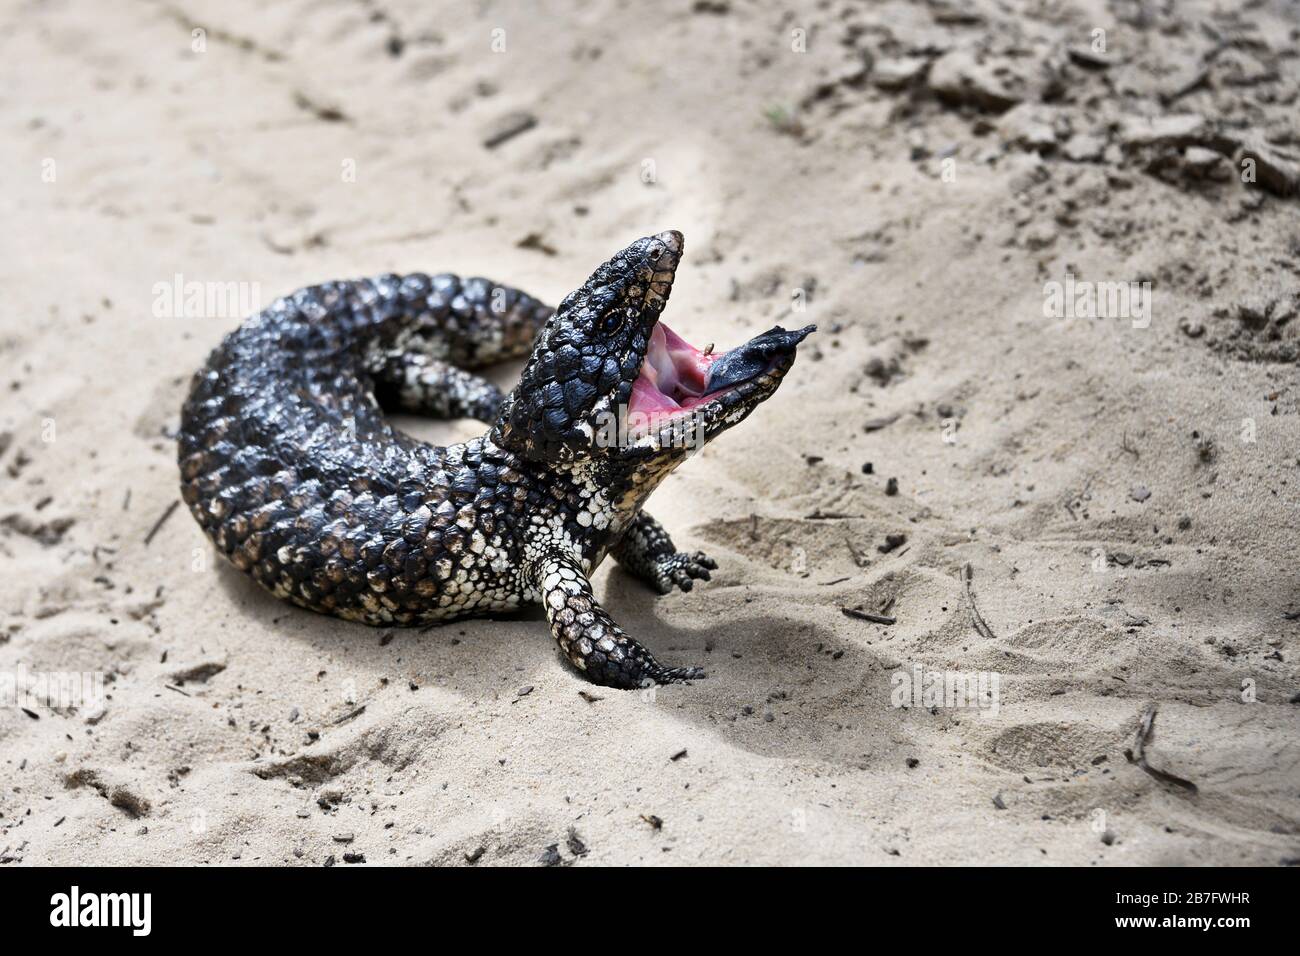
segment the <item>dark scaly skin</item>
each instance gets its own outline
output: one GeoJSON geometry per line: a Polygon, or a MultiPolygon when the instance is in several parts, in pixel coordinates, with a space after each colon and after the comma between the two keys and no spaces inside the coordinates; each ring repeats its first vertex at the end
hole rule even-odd
{"type": "MultiPolygon", "coordinates": [[[[704,676],[697,668],[667,668],[619,628],[593,597],[589,577],[608,553],[659,591],[689,587],[716,565],[700,553],[683,555],[641,506],[660,481],[688,456],[681,421],[670,422],[634,443],[603,443],[598,436],[603,416],[626,404],[683,250],[679,232],[641,238],[602,266],[554,311],[526,294],[479,279],[416,275],[322,284],[278,300],[226,338],[195,377],[182,413],[178,455],[183,499],[221,554],[271,592],[306,608],[373,625],[415,625],[544,603],[556,642],[568,660],[598,683],[627,688],[704,676]],[[383,407],[493,422],[488,434],[462,444],[434,448],[388,425],[383,407]],[[519,384],[508,398],[469,370],[527,353],[533,351],[519,384]]],[[[694,414],[705,442],[742,419],[774,392],[795,359],[793,345],[758,376],[720,392],[694,414]]]]}

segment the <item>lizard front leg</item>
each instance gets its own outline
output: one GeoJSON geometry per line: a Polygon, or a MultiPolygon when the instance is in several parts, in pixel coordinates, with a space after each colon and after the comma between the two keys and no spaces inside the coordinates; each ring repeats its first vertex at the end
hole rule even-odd
{"type": "Polygon", "coordinates": [[[675,585],[685,591],[691,591],[695,579],[710,580],[709,571],[717,567],[717,563],[699,551],[691,553],[677,552],[667,531],[648,513],[640,511],[610,552],[616,561],[631,573],[645,581],[662,594],[668,594],[675,585]]]}
{"type": "Polygon", "coordinates": [[[699,667],[667,668],[660,664],[646,648],[625,633],[595,599],[587,576],[579,562],[567,552],[549,551],[536,560],[531,569],[535,585],[541,595],[553,636],[565,657],[596,684],[626,689],[691,680],[705,676],[699,667]]]}

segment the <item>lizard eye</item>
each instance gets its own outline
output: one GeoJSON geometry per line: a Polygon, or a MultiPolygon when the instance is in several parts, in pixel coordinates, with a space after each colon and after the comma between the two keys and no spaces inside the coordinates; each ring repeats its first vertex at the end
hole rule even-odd
{"type": "Polygon", "coordinates": [[[636,309],[629,307],[623,310],[613,310],[604,316],[600,326],[602,331],[607,334],[614,334],[621,328],[624,322],[625,318],[635,318],[636,314],[636,309]]]}

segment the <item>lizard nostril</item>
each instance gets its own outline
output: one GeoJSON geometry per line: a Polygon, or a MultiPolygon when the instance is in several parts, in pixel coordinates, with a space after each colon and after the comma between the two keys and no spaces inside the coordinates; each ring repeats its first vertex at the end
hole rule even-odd
{"type": "Polygon", "coordinates": [[[652,261],[657,261],[664,251],[661,245],[655,244],[650,247],[648,251],[648,258],[652,261]]]}

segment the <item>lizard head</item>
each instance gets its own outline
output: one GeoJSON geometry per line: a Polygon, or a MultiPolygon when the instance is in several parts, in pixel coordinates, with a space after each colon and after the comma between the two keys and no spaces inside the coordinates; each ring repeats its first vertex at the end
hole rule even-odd
{"type": "Polygon", "coordinates": [[[777,327],[732,350],[719,353],[696,349],[661,322],[685,244],[681,232],[668,231],[639,239],[599,267],[581,287],[567,296],[540,332],[520,382],[503,405],[492,435],[497,443],[529,458],[553,463],[598,458],[637,466],[677,462],[744,418],[775,392],[794,361],[796,345],[816,327],[789,332],[777,327]]]}

